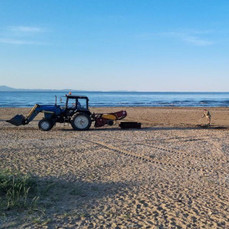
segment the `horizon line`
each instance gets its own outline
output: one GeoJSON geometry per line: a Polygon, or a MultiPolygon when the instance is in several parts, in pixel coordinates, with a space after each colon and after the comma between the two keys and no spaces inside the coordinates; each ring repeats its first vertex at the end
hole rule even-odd
{"type": "Polygon", "coordinates": [[[229,93],[229,91],[147,91],[129,90],[82,90],[66,88],[67,89],[44,89],[36,88],[38,89],[21,88],[17,88],[11,87],[4,85],[0,85],[0,92],[4,92],[21,91],[43,91],[62,92],[90,92],[94,93],[93,92],[111,93],[118,93],[122,92],[127,93],[229,93]],[[6,88],[3,90],[1,90],[1,88],[6,88]]]}

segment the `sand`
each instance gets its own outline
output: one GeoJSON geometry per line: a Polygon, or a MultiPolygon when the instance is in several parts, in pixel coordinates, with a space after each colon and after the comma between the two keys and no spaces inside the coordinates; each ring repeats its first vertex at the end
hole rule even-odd
{"type": "MultiPolygon", "coordinates": [[[[70,125],[57,124],[50,132],[43,132],[37,129],[37,119],[26,126],[16,127],[3,121],[18,113],[27,113],[29,109],[0,108],[0,168],[16,169],[24,173],[30,173],[39,178],[41,183],[47,181],[53,182],[53,188],[47,190],[47,204],[45,209],[30,213],[26,211],[17,213],[17,215],[8,214],[0,219],[0,228],[229,228],[229,108],[209,108],[212,115],[212,128],[202,128],[198,125],[204,125],[207,121],[201,118],[203,111],[199,108],[126,108],[128,115],[125,121],[142,121],[142,130],[120,130],[117,122],[113,127],[91,128],[88,132],[73,131],[70,125]]],[[[94,112],[117,111],[121,108],[93,108],[94,112]]]]}

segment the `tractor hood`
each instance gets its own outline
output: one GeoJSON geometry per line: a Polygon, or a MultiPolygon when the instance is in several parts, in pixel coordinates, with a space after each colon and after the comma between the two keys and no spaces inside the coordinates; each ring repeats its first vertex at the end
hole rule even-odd
{"type": "Polygon", "coordinates": [[[46,113],[50,112],[55,113],[57,115],[61,114],[63,112],[61,108],[59,107],[61,106],[55,105],[39,105],[39,110],[40,108],[41,112],[48,112],[46,113]]]}

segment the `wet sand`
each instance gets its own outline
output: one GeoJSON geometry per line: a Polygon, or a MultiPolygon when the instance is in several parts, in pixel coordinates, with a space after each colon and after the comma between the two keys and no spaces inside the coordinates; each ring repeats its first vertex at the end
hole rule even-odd
{"type": "MultiPolygon", "coordinates": [[[[143,228],[229,228],[229,108],[209,108],[212,115],[212,126],[208,128],[201,128],[207,121],[201,118],[204,109],[196,108],[126,108],[128,115],[125,121],[136,121],[142,123],[142,130],[122,130],[118,127],[118,123],[111,127],[96,128],[92,127],[88,132],[73,131],[70,125],[57,124],[50,132],[41,132],[37,126],[39,117],[27,126],[15,127],[3,121],[19,113],[27,114],[28,109],[0,108],[0,168],[16,169],[24,173],[31,173],[42,181],[50,180],[56,184],[48,197],[48,205],[43,214],[36,213],[36,220],[26,212],[0,218],[0,227],[5,228],[143,228]],[[76,185],[79,190],[72,191],[72,185],[76,185]]],[[[121,110],[119,108],[93,108],[94,112],[108,112],[121,110]]]]}

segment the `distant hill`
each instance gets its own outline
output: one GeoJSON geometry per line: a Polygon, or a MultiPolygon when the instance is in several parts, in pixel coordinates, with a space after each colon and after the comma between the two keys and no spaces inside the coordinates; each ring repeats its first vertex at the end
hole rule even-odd
{"type": "Polygon", "coordinates": [[[3,85],[1,86],[0,87],[0,91],[12,91],[16,90],[16,89],[3,85]]]}
{"type": "Polygon", "coordinates": [[[114,93],[129,92],[127,91],[90,91],[84,90],[68,89],[21,89],[9,87],[4,85],[0,85],[0,92],[3,91],[24,91],[41,92],[51,92],[49,91],[58,92],[71,92],[69,91],[73,92],[86,93],[94,92],[92,93],[97,92],[109,92],[114,93]]]}
{"type": "Polygon", "coordinates": [[[0,85],[0,91],[73,91],[70,89],[57,90],[53,89],[20,89],[9,87],[4,85],[0,85]]]}

